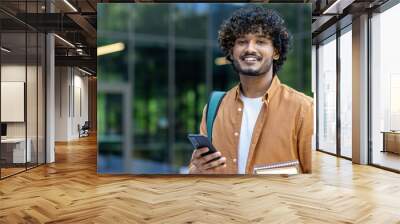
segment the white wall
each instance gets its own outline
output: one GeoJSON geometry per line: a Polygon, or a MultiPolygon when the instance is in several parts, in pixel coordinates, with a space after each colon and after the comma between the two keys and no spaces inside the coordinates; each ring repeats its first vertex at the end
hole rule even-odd
{"type": "Polygon", "coordinates": [[[78,69],[70,67],[56,67],[56,87],[55,100],[56,114],[55,112],[56,120],[56,132],[55,141],[68,141],[78,138],[78,124],[83,125],[88,119],[88,78],[81,72],[78,69]]]}
{"type": "MultiPolygon", "coordinates": [[[[30,66],[25,67],[25,65],[11,64],[5,64],[1,66],[1,81],[5,82],[10,81],[26,82],[25,77],[27,72],[29,74],[36,73],[36,67],[30,66]]],[[[7,137],[25,137],[25,130],[26,122],[7,122],[7,137]]],[[[28,98],[32,97],[36,97],[36,90],[33,92],[28,91],[27,94],[28,98]]],[[[31,113],[27,113],[29,123],[34,120],[31,113]]],[[[28,128],[34,127],[34,124],[28,124],[28,128]]],[[[32,101],[31,99],[27,99],[28,103],[32,101]]],[[[1,108],[1,110],[7,110],[7,108],[1,108]]],[[[35,118],[35,124],[36,122],[36,114],[34,114],[35,118]]],[[[36,103],[34,106],[36,107],[36,103]]]]}
{"type": "MultiPolygon", "coordinates": [[[[31,151],[32,161],[35,162],[38,157],[39,159],[38,163],[44,163],[45,144],[44,137],[45,132],[44,127],[45,123],[44,116],[44,91],[45,93],[43,80],[44,76],[41,66],[35,66],[13,63],[15,64],[3,64],[1,67],[1,82],[24,82],[26,85],[26,97],[21,108],[16,109],[9,106],[8,107],[3,105],[1,109],[3,113],[18,113],[12,110],[19,110],[23,117],[26,111],[26,121],[24,117],[22,122],[5,122],[7,125],[7,137],[12,138],[24,138],[26,135],[29,140],[31,151]],[[37,158],[37,152],[39,155],[37,158]]],[[[6,89],[2,89],[2,94],[2,98],[8,98],[6,93],[3,91],[6,89]]],[[[20,90],[19,94],[24,94],[24,90],[20,90]]]]}
{"type": "Polygon", "coordinates": [[[69,107],[68,102],[69,99],[68,94],[68,87],[70,82],[70,78],[68,74],[68,67],[56,67],[55,70],[55,141],[68,141],[68,115],[69,117],[68,110],[69,107]]]}
{"type": "MultiPolygon", "coordinates": [[[[25,65],[15,65],[9,64],[7,65],[2,65],[1,68],[1,72],[2,78],[1,76],[2,81],[21,81],[25,82],[25,76],[26,72],[25,69],[26,69],[25,65]]],[[[28,70],[33,68],[30,66],[28,66],[28,70]]]]}
{"type": "Polygon", "coordinates": [[[72,96],[74,100],[74,108],[71,110],[73,111],[72,116],[73,117],[72,122],[72,126],[71,135],[75,137],[78,137],[78,130],[77,128],[78,124],[83,125],[85,121],[88,121],[88,80],[87,76],[80,76],[84,74],[82,73],[78,70],[74,70],[74,80],[73,84],[74,88],[74,93],[73,91],[74,96],[72,96]],[[77,76],[77,72],[79,72],[78,74],[77,76]]]}

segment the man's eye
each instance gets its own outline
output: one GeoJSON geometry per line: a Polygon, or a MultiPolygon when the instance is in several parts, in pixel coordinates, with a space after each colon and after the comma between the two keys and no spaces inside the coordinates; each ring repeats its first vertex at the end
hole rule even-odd
{"type": "Polygon", "coordinates": [[[237,40],[238,44],[245,44],[245,40],[238,40],[238,42],[237,40]]]}
{"type": "Polygon", "coordinates": [[[257,40],[257,44],[265,44],[267,42],[262,40],[257,40]]]}

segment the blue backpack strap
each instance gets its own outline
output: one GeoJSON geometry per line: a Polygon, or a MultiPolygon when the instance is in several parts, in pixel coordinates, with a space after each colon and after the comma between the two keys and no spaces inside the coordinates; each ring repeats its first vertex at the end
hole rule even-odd
{"type": "Polygon", "coordinates": [[[207,135],[210,140],[211,143],[212,141],[212,136],[213,124],[219,108],[220,104],[221,103],[224,96],[225,96],[225,92],[221,91],[214,91],[212,92],[207,105],[206,120],[207,131],[207,135]]]}

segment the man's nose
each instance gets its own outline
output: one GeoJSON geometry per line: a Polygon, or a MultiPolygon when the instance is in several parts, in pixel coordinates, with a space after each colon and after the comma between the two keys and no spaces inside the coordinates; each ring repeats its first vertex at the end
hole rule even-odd
{"type": "Polygon", "coordinates": [[[249,41],[247,45],[246,46],[246,52],[251,53],[256,52],[256,46],[255,41],[249,41]]]}

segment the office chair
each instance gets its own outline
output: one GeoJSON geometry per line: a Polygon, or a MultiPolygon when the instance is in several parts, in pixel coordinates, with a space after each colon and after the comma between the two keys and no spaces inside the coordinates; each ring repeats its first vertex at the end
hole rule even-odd
{"type": "Polygon", "coordinates": [[[81,128],[79,124],[78,123],[79,138],[82,137],[86,137],[88,136],[88,132],[90,128],[89,121],[85,121],[84,125],[81,128]]]}

